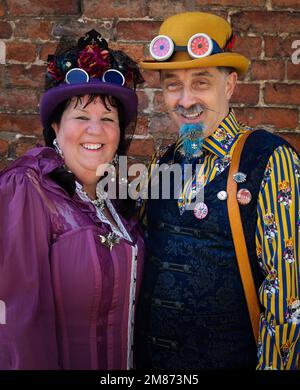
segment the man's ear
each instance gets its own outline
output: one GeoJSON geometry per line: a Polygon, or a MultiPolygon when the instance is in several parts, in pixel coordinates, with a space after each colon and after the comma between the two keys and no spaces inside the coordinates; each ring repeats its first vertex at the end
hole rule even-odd
{"type": "Polygon", "coordinates": [[[231,72],[230,74],[226,76],[226,82],[225,93],[226,97],[228,100],[229,101],[233,93],[237,82],[238,76],[236,72],[231,72]]]}

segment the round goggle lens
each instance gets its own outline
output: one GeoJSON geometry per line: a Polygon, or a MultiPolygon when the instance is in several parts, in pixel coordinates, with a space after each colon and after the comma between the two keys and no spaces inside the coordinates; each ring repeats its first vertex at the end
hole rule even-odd
{"type": "Polygon", "coordinates": [[[150,46],[150,53],[152,57],[158,61],[163,61],[169,58],[172,54],[174,50],[174,44],[172,40],[167,36],[163,35],[159,35],[152,40],[150,46]]]}
{"type": "Polygon", "coordinates": [[[112,69],[105,71],[102,77],[102,81],[116,84],[123,86],[125,83],[125,79],[123,75],[120,71],[113,69],[112,69]]]}
{"type": "Polygon", "coordinates": [[[66,73],[65,79],[66,83],[71,84],[86,83],[89,81],[89,77],[88,73],[84,70],[80,68],[73,68],[66,73]]]}
{"type": "Polygon", "coordinates": [[[194,35],[189,39],[187,47],[189,55],[193,58],[201,58],[210,55],[213,49],[213,44],[212,39],[206,34],[202,33],[198,33],[194,35]]]}

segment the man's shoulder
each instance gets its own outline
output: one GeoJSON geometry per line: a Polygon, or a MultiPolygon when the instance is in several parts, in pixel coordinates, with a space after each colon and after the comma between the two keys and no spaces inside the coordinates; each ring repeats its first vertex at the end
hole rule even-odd
{"type": "Polygon", "coordinates": [[[277,148],[281,146],[291,147],[293,149],[292,145],[289,144],[284,138],[279,135],[272,132],[262,127],[258,127],[250,130],[250,134],[247,140],[246,147],[255,149],[259,154],[259,151],[271,152],[277,148]]]}

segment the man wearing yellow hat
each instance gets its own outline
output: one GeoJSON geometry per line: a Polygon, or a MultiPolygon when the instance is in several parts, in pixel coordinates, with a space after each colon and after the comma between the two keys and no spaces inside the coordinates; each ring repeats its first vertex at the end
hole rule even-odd
{"type": "Polygon", "coordinates": [[[174,125],[178,127],[179,135],[177,142],[158,155],[156,162],[160,168],[164,164],[169,170],[178,163],[183,171],[187,164],[192,167],[190,177],[182,176],[183,185],[178,194],[174,179],[170,184],[177,196],[170,199],[155,199],[149,198],[146,205],[146,242],[149,255],[146,263],[138,313],[136,343],[138,368],[178,369],[232,369],[239,368],[278,369],[296,369],[300,357],[299,239],[300,231],[299,196],[300,192],[300,161],[292,147],[282,139],[262,129],[254,131],[240,124],[229,104],[238,76],[247,72],[249,62],[243,55],[232,52],[234,39],[230,25],[223,18],[207,13],[189,12],[173,16],[164,21],[157,36],[150,43],[151,60],[141,62],[142,68],[160,72],[164,100],[174,125]]]}

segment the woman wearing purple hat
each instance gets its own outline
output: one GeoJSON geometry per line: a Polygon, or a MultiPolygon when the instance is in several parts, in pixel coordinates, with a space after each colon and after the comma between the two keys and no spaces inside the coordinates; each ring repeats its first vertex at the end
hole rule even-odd
{"type": "Polygon", "coordinates": [[[133,218],[128,216],[129,206],[117,204],[109,198],[103,187],[104,169],[125,151],[125,129],[135,120],[137,111],[137,98],[134,88],[142,79],[135,63],[124,52],[109,50],[107,42],[93,29],[75,44],[65,40],[59,45],[55,55],[49,56],[46,79],[46,90],[40,102],[40,111],[46,146],[33,149],[17,160],[0,174],[1,219],[0,250],[0,369],[128,369],[133,366],[132,345],[136,298],[139,288],[143,255],[143,241],[133,218]]]}

